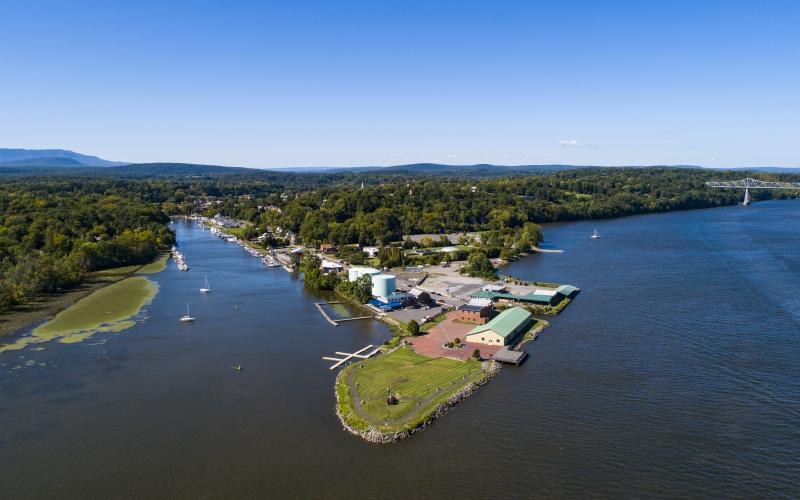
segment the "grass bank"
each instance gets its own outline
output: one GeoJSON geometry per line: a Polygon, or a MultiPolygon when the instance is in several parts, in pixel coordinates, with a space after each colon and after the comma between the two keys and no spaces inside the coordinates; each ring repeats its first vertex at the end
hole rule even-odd
{"type": "MultiPolygon", "coordinates": [[[[159,272],[166,267],[169,255],[165,253],[159,256],[154,262],[141,266],[129,266],[98,271],[86,282],[72,289],[57,293],[43,295],[26,304],[0,314],[0,339],[4,337],[20,331],[47,318],[51,318],[97,292],[109,286],[131,277],[136,273],[150,274],[159,272]]],[[[0,350],[10,350],[0,341],[0,350]]]]}
{"type": "Polygon", "coordinates": [[[143,306],[150,302],[158,290],[158,284],[144,277],[138,276],[124,279],[101,289],[82,299],[70,307],[56,315],[52,320],[34,330],[30,335],[21,337],[14,342],[0,347],[0,352],[23,349],[27,345],[55,340],[65,343],[80,342],[99,332],[117,332],[132,327],[136,323],[131,319],[137,315],[143,306]]]}
{"type": "Polygon", "coordinates": [[[400,347],[392,352],[351,365],[341,371],[336,381],[337,410],[342,421],[349,430],[371,441],[384,442],[400,439],[421,428],[469,394],[490,376],[479,361],[460,361],[444,358],[430,358],[414,353],[410,348],[400,347]],[[389,393],[398,399],[396,404],[386,404],[389,393]]]}

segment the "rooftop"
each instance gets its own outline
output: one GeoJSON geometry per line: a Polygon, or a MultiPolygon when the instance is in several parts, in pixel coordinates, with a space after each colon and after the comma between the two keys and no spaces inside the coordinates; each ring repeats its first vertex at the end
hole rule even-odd
{"type": "Polygon", "coordinates": [[[530,312],[520,307],[514,307],[503,311],[497,316],[485,324],[477,326],[470,331],[467,335],[484,332],[490,330],[505,338],[514,332],[519,325],[529,320],[532,315],[530,312]]]}

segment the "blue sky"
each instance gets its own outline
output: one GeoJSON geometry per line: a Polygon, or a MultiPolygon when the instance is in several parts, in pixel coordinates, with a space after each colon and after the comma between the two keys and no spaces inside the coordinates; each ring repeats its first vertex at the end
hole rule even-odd
{"type": "Polygon", "coordinates": [[[433,2],[154,2],[0,1],[0,147],[63,148],[123,161],[176,161],[258,167],[380,165],[417,162],[525,164],[558,163],[603,165],[642,164],[698,164],[712,166],[800,166],[800,2],[774,1],[433,2]]]}

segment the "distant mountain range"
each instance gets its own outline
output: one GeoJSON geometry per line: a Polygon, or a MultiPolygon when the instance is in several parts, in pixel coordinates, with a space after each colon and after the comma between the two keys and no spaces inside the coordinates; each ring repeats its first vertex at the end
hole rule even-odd
{"type": "Polygon", "coordinates": [[[98,167],[109,167],[126,165],[126,162],[119,162],[106,160],[95,156],[86,155],[63,149],[8,149],[0,148],[0,166],[5,167],[79,167],[83,166],[98,167]]]}
{"type": "MultiPolygon", "coordinates": [[[[555,164],[533,165],[499,165],[489,164],[457,165],[430,163],[423,163],[389,166],[334,167],[292,167],[265,169],[260,169],[179,163],[161,163],[133,164],[126,162],[112,161],[63,149],[0,149],[0,173],[14,173],[39,171],[60,170],[76,170],[115,167],[111,172],[123,175],[147,176],[152,175],[198,175],[255,172],[263,171],[279,173],[368,173],[372,172],[422,174],[438,176],[454,175],[480,177],[515,174],[541,174],[569,170],[589,168],[605,168],[600,166],[555,164]]],[[[770,173],[800,173],[800,168],[790,167],[768,167],[712,168],[716,170],[735,170],[770,173]]],[[[653,165],[651,166],[625,166],[629,168],[661,167],[697,169],[710,168],[693,165],[653,165]]]]}

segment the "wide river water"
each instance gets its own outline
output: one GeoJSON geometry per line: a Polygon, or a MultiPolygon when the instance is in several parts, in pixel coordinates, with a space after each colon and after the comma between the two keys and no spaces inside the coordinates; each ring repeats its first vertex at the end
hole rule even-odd
{"type": "Polygon", "coordinates": [[[583,288],[581,294],[537,341],[525,347],[531,355],[522,366],[509,368],[439,421],[411,439],[389,446],[373,446],[343,432],[334,413],[333,376],[322,356],[380,343],[389,337],[388,329],[375,321],[354,321],[334,328],[322,318],[298,278],[279,269],[268,270],[241,249],[183,222],[175,228],[192,270],[181,274],[172,261],[166,270],[153,276],[161,290],[146,311],[147,320],[119,334],[100,334],[78,344],[45,343],[43,351],[25,350],[0,354],[0,486],[3,498],[178,498],[365,497],[393,498],[496,497],[792,497],[800,495],[800,200],[601,221],[547,225],[545,246],[565,250],[562,254],[539,254],[511,264],[507,271],[522,278],[569,283],[583,288]],[[189,326],[177,322],[188,302],[197,321],[189,326]],[[214,292],[206,296],[198,293],[207,274],[214,292]],[[603,238],[588,238],[595,227],[603,238]]]}

